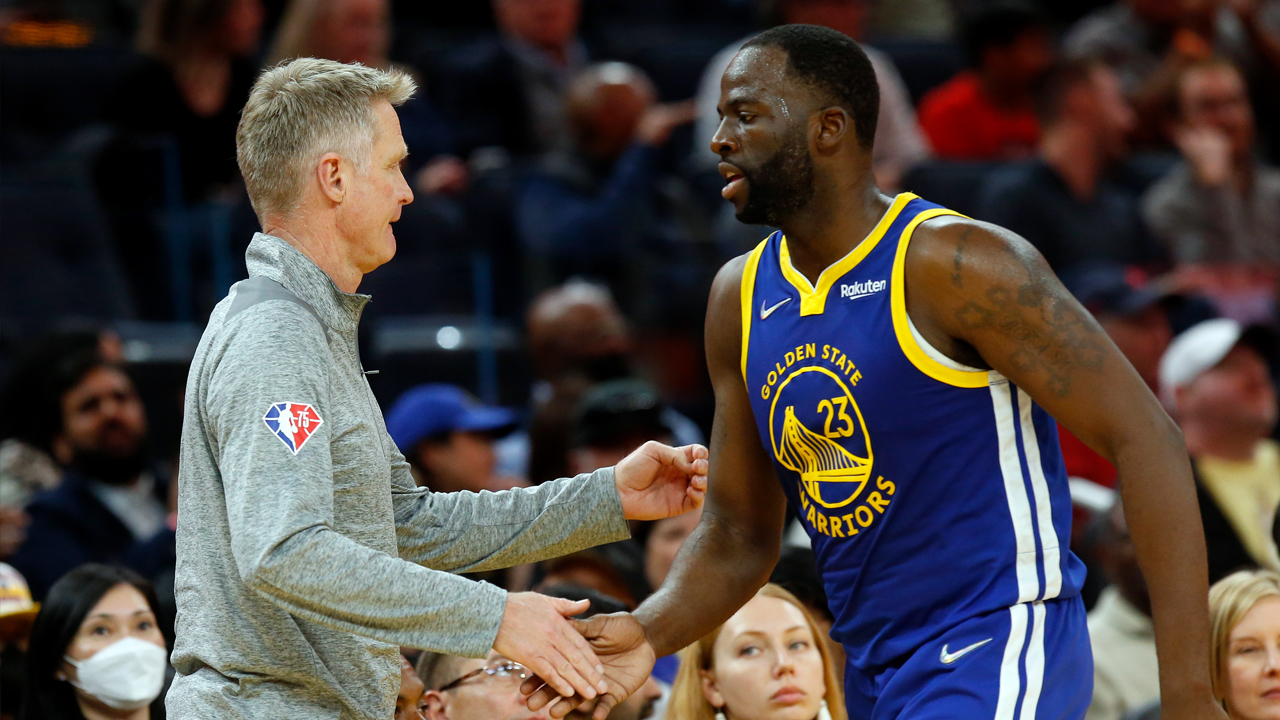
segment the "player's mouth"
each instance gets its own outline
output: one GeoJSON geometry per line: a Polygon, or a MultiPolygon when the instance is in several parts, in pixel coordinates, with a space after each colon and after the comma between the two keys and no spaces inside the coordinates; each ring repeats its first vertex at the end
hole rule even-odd
{"type": "Polygon", "coordinates": [[[726,182],[721,194],[724,199],[732,201],[734,195],[742,191],[746,184],[746,177],[744,173],[733,165],[722,161],[718,166],[718,170],[726,182]]]}

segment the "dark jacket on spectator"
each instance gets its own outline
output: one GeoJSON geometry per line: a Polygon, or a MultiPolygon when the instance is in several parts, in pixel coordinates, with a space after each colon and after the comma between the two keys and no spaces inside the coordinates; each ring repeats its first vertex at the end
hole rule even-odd
{"type": "Polygon", "coordinates": [[[1100,261],[1127,264],[1160,264],[1166,257],[1164,251],[1146,232],[1141,221],[1137,197],[1105,179],[1100,180],[1090,201],[1082,201],[1073,194],[1057,171],[1042,159],[1038,158],[999,170],[991,175],[980,194],[975,217],[1004,227],[1023,236],[1039,250],[1053,269],[1059,273],[1079,263],[1100,261]]]}
{"type": "Polygon", "coordinates": [[[461,157],[465,158],[477,148],[500,145],[516,156],[534,153],[535,143],[528,99],[523,90],[516,59],[498,38],[481,41],[460,51],[451,61],[442,89],[443,105],[456,131],[456,147],[461,157]]]}
{"type": "Polygon", "coordinates": [[[1197,497],[1204,529],[1208,563],[1209,580],[1211,584],[1238,570],[1258,567],[1257,563],[1248,552],[1228,519],[1201,481],[1193,458],[1192,466],[1195,477],[1197,497]]]}
{"type": "MultiPolygon", "coordinates": [[[[54,489],[37,494],[26,508],[31,519],[26,540],[10,563],[26,577],[34,598],[42,598],[54,582],[71,569],[88,562],[126,565],[152,581],[164,570],[173,568],[176,559],[174,532],[166,527],[149,539],[136,539],[128,528],[94,494],[87,479],[69,470],[60,485],[54,489]]],[[[167,479],[156,477],[155,494],[160,503],[166,502],[168,489],[167,479]]]]}

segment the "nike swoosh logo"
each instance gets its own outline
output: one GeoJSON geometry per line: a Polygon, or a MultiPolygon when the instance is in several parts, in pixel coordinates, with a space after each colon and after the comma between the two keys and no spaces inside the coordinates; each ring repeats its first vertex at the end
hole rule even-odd
{"type": "Polygon", "coordinates": [[[788,297],[772,306],[766,309],[764,302],[762,301],[760,316],[760,320],[765,320],[776,310],[783,305],[791,301],[792,298],[788,297]]]}
{"type": "Polygon", "coordinates": [[[953,653],[948,653],[948,645],[944,645],[941,651],[940,659],[943,664],[949,665],[955,662],[964,656],[992,641],[993,638],[989,638],[963,648],[953,653]]]}

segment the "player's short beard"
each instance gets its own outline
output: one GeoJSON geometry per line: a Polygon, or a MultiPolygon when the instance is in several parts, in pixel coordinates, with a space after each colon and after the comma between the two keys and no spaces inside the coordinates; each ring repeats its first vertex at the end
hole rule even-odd
{"type": "Polygon", "coordinates": [[[748,183],[748,199],[742,210],[736,214],[736,218],[745,224],[779,226],[807,204],[814,196],[814,168],[812,158],[809,153],[807,131],[802,127],[797,129],[771,157],[754,170],[740,168],[748,183]]]}

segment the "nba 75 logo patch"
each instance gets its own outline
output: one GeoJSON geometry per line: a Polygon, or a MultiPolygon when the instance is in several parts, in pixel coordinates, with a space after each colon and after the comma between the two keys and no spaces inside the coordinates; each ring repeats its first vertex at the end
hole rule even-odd
{"type": "Polygon", "coordinates": [[[278,402],[271,405],[263,419],[270,431],[275,435],[288,447],[292,454],[296,455],[323,421],[314,408],[307,404],[287,402],[278,402]]]}

